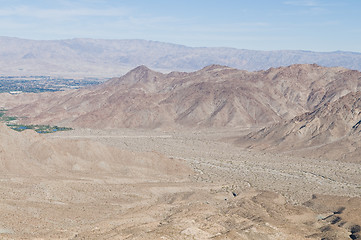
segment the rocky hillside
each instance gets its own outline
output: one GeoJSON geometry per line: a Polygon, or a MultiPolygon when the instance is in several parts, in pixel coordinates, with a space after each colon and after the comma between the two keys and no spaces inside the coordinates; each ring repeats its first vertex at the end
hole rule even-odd
{"type": "Polygon", "coordinates": [[[307,112],[292,119],[263,129],[255,133],[252,133],[240,141],[251,143],[252,147],[274,150],[299,151],[304,155],[309,155],[323,157],[327,157],[333,159],[346,158],[360,161],[361,147],[360,141],[361,137],[361,91],[356,92],[352,92],[340,98],[333,102],[328,102],[323,104],[311,112],[307,112]]]}
{"type": "Polygon", "coordinates": [[[340,68],[327,68],[316,65],[292,65],[287,67],[273,68],[266,71],[249,72],[219,65],[212,65],[198,71],[189,73],[179,72],[173,72],[165,74],[153,71],[146,67],[141,65],[120,78],[114,78],[103,84],[95,87],[66,92],[39,95],[29,94],[24,94],[13,97],[6,95],[0,96],[5,107],[12,108],[9,114],[27,117],[27,122],[46,123],[96,128],[110,128],[133,127],[137,128],[200,127],[234,127],[238,126],[249,127],[261,126],[289,119],[306,112],[314,110],[323,104],[334,101],[350,92],[361,90],[361,72],[340,68]]]}

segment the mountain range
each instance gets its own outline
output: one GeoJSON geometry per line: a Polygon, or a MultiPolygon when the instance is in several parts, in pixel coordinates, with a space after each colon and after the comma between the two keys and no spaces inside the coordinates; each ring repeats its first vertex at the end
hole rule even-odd
{"type": "Polygon", "coordinates": [[[8,114],[23,117],[21,122],[35,124],[53,124],[73,127],[106,129],[119,128],[176,129],[191,128],[195,129],[216,128],[235,128],[239,127],[256,128],[266,127],[237,141],[249,147],[281,151],[312,148],[320,156],[331,154],[333,158],[341,158],[344,151],[351,153],[360,150],[355,139],[359,136],[360,110],[361,72],[338,67],[328,68],[313,64],[297,64],[288,66],[252,72],[219,65],[211,65],[194,72],[173,72],[166,74],[154,71],[145,66],[138,67],[119,78],[113,78],[102,84],[82,89],[53,93],[9,95],[1,93],[0,98],[4,108],[9,109],[8,114]],[[336,154],[322,147],[334,143],[342,144],[344,149],[336,154]]]}
{"type": "Polygon", "coordinates": [[[250,71],[265,70],[271,67],[277,67],[295,64],[311,64],[315,63],[322,66],[333,67],[339,66],[356,70],[361,70],[361,53],[336,51],[332,52],[317,52],[293,50],[265,51],[260,51],[230,48],[222,48],[190,47],[168,43],[142,40],[112,40],[90,39],[48,40],[30,40],[6,37],[0,37],[0,75],[44,75],[78,77],[100,77],[104,78],[120,76],[137,66],[144,65],[161,72],[182,71],[194,71],[212,64],[219,64],[250,71]]]}
{"type": "Polygon", "coordinates": [[[54,93],[32,94],[23,94],[13,97],[3,95],[3,102],[11,103],[8,98],[14,99],[15,105],[3,106],[10,109],[9,113],[19,116],[26,116],[28,122],[61,124],[79,127],[114,128],[138,128],[227,127],[257,127],[291,119],[306,112],[315,110],[320,105],[335,101],[346,94],[361,90],[361,73],[355,70],[350,70],[343,68],[328,68],[319,66],[315,64],[311,65],[304,64],[269,69],[265,71],[250,72],[219,65],[211,65],[197,71],[189,73],[183,72],[173,72],[166,74],[154,71],[144,66],[137,67],[120,78],[114,78],[98,86],[77,90],[54,93]]]}

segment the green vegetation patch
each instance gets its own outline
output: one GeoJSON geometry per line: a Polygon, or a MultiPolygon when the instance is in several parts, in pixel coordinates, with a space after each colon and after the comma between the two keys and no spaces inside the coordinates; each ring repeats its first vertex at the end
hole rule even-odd
{"type": "Polygon", "coordinates": [[[66,131],[73,130],[72,128],[55,126],[45,125],[28,125],[13,123],[13,122],[19,118],[12,116],[7,116],[6,113],[7,109],[0,109],[0,121],[6,123],[7,126],[16,131],[20,132],[29,129],[31,129],[37,132],[42,134],[47,133],[52,133],[60,131],[66,131]]]}
{"type": "Polygon", "coordinates": [[[72,128],[64,127],[53,126],[47,125],[31,125],[13,124],[7,124],[10,128],[16,131],[20,131],[19,132],[29,129],[31,129],[39,133],[43,133],[41,134],[48,133],[53,133],[59,131],[67,131],[72,130],[72,128]]]}

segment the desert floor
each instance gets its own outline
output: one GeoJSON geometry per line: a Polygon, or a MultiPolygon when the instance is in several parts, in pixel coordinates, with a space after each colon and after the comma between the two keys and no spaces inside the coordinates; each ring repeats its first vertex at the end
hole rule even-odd
{"type": "Polygon", "coordinates": [[[125,177],[114,172],[104,173],[94,171],[87,174],[38,177],[5,175],[0,177],[0,238],[5,239],[359,239],[361,220],[361,164],[320,159],[303,158],[259,152],[239,147],[233,144],[235,138],[245,133],[250,129],[161,131],[118,129],[112,130],[77,129],[72,131],[49,134],[45,138],[90,140],[136,152],[158,152],[172,159],[182,159],[190,168],[177,176],[144,174],[125,177]]]}

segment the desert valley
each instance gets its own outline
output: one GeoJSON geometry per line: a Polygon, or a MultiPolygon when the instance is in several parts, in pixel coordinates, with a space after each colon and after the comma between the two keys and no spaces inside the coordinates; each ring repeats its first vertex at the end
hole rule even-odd
{"type": "Polygon", "coordinates": [[[1,166],[0,193],[0,239],[326,239],[361,239],[361,72],[341,67],[325,67],[315,64],[295,64],[263,70],[248,71],[220,65],[209,65],[196,71],[186,72],[175,71],[166,73],[155,71],[142,64],[125,74],[96,85],[56,92],[10,94],[0,93],[0,107],[7,120],[0,124],[0,162],[1,166]],[[25,128],[37,125],[66,127],[73,130],[41,134],[25,128]],[[11,130],[10,126],[17,126],[19,131],[11,130]]]}

